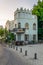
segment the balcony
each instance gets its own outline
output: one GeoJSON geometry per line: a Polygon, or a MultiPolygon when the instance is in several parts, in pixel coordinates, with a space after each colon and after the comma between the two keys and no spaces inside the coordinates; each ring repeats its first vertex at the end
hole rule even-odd
{"type": "Polygon", "coordinates": [[[25,29],[19,29],[18,28],[17,33],[24,33],[25,31],[25,29]]]}
{"type": "Polygon", "coordinates": [[[13,32],[20,33],[24,33],[25,32],[25,28],[15,28],[14,27],[13,32]]]}

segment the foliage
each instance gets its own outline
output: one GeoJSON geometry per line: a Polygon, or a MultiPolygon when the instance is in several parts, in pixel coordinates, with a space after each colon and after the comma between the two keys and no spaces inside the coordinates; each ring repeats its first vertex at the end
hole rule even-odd
{"type": "Polygon", "coordinates": [[[43,21],[43,0],[41,1],[42,0],[38,0],[37,5],[34,5],[33,8],[32,13],[36,15],[37,15],[39,21],[43,21]]]}
{"type": "Polygon", "coordinates": [[[5,42],[9,42],[9,43],[15,40],[15,38],[14,33],[9,32],[7,29],[1,28],[0,29],[0,37],[2,37],[5,42]]]}
{"type": "Polygon", "coordinates": [[[3,37],[4,33],[4,29],[2,28],[0,28],[0,36],[3,37]]]}
{"type": "Polygon", "coordinates": [[[42,39],[43,37],[43,0],[41,1],[42,0],[38,0],[37,5],[34,5],[32,11],[33,14],[36,15],[37,15],[38,21],[38,40],[39,38],[42,39]]]}
{"type": "Polygon", "coordinates": [[[6,37],[6,42],[10,42],[14,41],[15,36],[14,35],[13,33],[9,32],[6,37]]]}
{"type": "Polygon", "coordinates": [[[9,35],[11,40],[14,40],[14,33],[11,33],[10,31],[9,35]]]}
{"type": "Polygon", "coordinates": [[[5,27],[4,32],[5,36],[7,36],[9,32],[5,27]]]}

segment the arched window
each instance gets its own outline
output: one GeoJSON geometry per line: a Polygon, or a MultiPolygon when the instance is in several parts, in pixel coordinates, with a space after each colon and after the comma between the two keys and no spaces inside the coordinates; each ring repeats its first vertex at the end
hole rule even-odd
{"type": "Polygon", "coordinates": [[[29,29],[29,24],[27,23],[25,23],[25,28],[28,29],[29,29]]]}
{"type": "Polygon", "coordinates": [[[18,28],[21,28],[21,23],[18,23],[18,28]]]}
{"type": "Polygon", "coordinates": [[[34,22],[33,26],[33,30],[36,30],[36,24],[34,22]]]}

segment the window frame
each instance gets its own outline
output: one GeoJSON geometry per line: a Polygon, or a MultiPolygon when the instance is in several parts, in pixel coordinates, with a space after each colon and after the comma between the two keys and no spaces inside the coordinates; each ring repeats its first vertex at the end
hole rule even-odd
{"type": "Polygon", "coordinates": [[[33,30],[36,30],[36,23],[34,23],[33,26],[33,30]]]}
{"type": "Polygon", "coordinates": [[[27,23],[25,23],[25,28],[28,29],[29,29],[29,24],[27,23]]]}
{"type": "Polygon", "coordinates": [[[21,23],[19,22],[18,24],[18,28],[21,28],[21,23]]]}

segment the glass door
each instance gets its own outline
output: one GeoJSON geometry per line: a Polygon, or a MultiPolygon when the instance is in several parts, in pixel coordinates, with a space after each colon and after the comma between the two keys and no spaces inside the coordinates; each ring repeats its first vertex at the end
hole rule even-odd
{"type": "Polygon", "coordinates": [[[25,41],[28,41],[29,39],[29,35],[25,34],[25,41]]]}
{"type": "Polygon", "coordinates": [[[21,34],[18,34],[18,41],[21,41],[21,34]]]}

